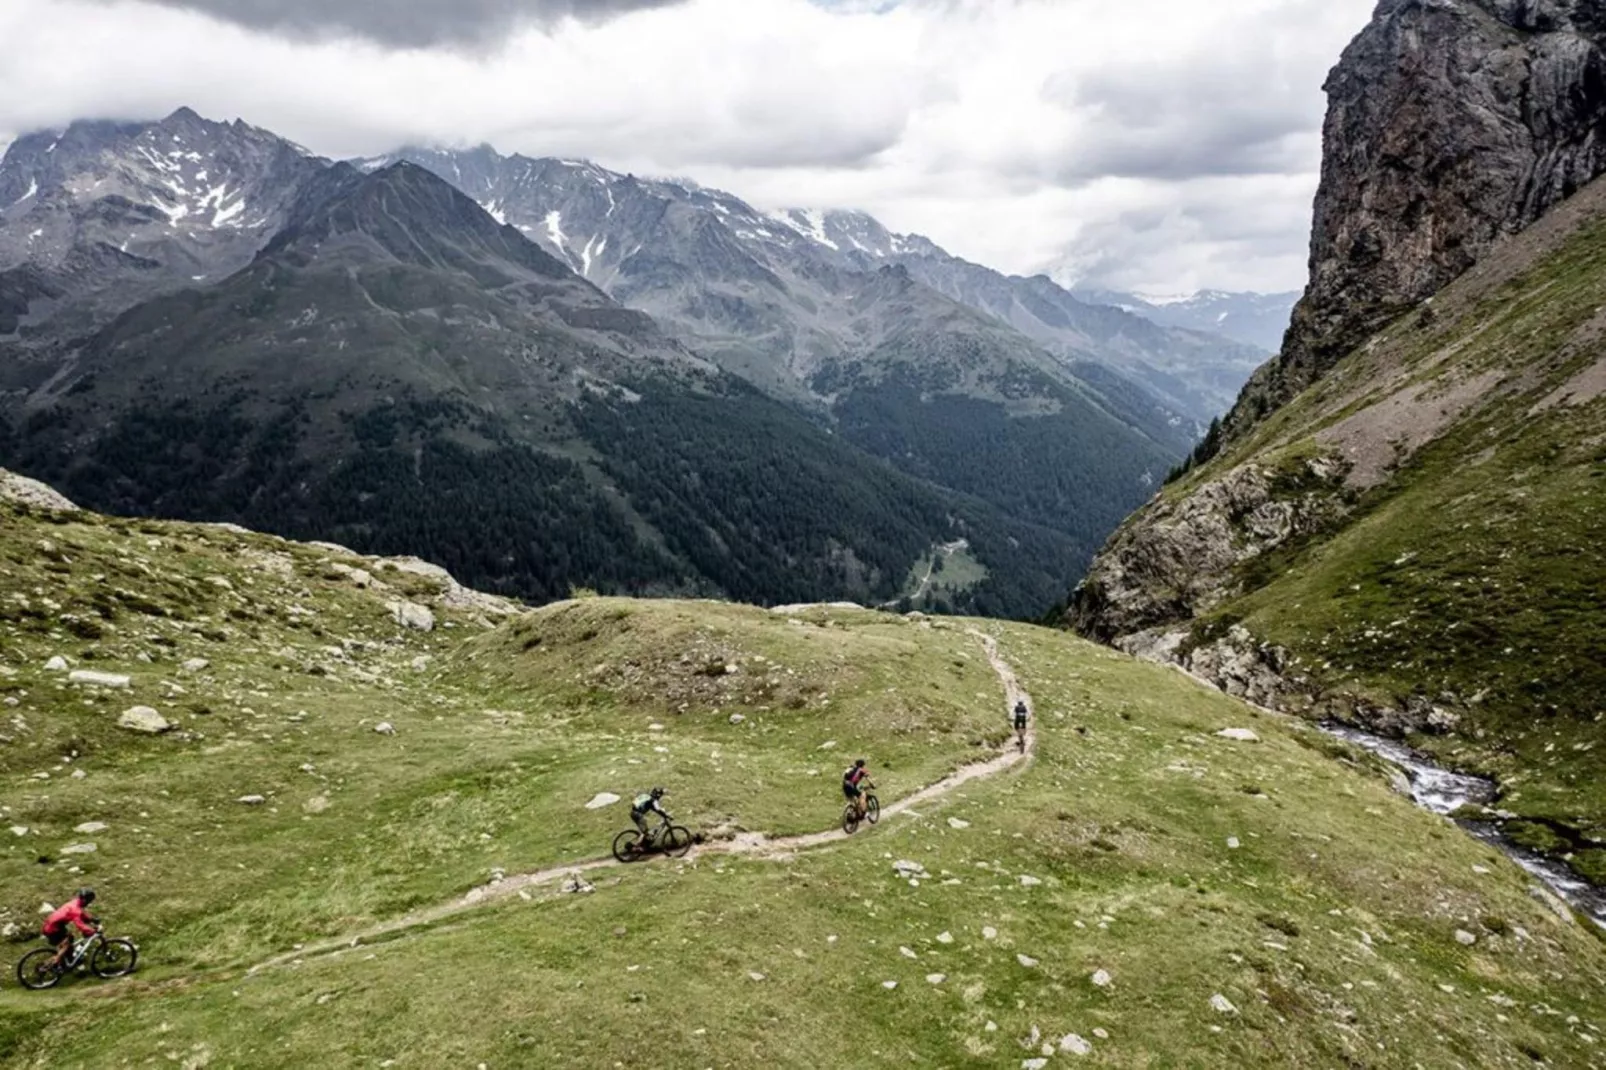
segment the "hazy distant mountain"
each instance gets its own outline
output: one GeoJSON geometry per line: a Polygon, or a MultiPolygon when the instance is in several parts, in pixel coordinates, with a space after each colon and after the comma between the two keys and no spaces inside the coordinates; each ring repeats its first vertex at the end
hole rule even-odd
{"type": "Polygon", "coordinates": [[[1269,354],[1279,352],[1295,306],[1301,295],[1298,291],[1281,293],[1230,292],[1210,290],[1178,296],[1145,295],[1093,289],[1076,289],[1076,293],[1085,300],[1118,306],[1161,325],[1215,333],[1258,348],[1269,354]]]}

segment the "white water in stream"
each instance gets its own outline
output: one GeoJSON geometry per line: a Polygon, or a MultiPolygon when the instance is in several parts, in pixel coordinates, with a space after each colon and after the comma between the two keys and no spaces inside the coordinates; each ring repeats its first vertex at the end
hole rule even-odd
{"type": "Polygon", "coordinates": [[[1581,879],[1562,862],[1548,859],[1511,842],[1503,835],[1497,822],[1454,817],[1464,806],[1487,806],[1497,799],[1496,784],[1486,779],[1447,771],[1404,745],[1340,723],[1323,723],[1323,731],[1368,750],[1402,770],[1410,784],[1412,798],[1425,809],[1452,818],[1470,834],[1502,851],[1581,913],[1606,929],[1606,890],[1598,889],[1581,879]]]}

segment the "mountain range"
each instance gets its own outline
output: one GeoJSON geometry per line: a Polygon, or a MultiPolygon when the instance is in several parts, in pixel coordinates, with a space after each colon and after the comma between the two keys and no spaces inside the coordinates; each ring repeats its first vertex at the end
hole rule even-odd
{"type": "Polygon", "coordinates": [[[212,123],[185,108],[154,124],[82,123],[13,143],[0,169],[0,450],[8,462],[104,509],[229,521],[386,552],[426,552],[483,586],[543,599],[579,584],[626,592],[716,593],[759,602],[838,598],[890,601],[913,591],[927,604],[1018,616],[1038,613],[1190,444],[1205,408],[1185,411],[1131,374],[1196,344],[1204,352],[1238,352],[1234,345],[1084,304],[1043,280],[1008,279],[853,213],[760,213],[727,193],[612,173],[588,164],[473,153],[404,153],[393,159],[334,163],[246,123],[212,123]],[[960,543],[970,556],[967,581],[936,588],[917,580],[960,543]]]}

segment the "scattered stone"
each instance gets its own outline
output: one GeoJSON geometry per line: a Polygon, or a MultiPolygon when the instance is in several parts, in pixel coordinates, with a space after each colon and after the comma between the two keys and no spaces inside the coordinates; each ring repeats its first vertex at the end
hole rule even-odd
{"type": "Polygon", "coordinates": [[[427,633],[434,630],[436,623],[434,614],[427,608],[416,603],[404,601],[386,602],[386,607],[398,625],[427,633]]]}
{"type": "Polygon", "coordinates": [[[828,740],[820,745],[817,749],[822,750],[828,750],[836,748],[838,745],[837,741],[833,740],[828,740]]]}
{"type": "Polygon", "coordinates": [[[414,658],[410,664],[415,672],[423,672],[427,670],[432,660],[428,655],[421,655],[414,658]]]}
{"type": "Polygon", "coordinates": [[[1259,736],[1251,730],[1243,728],[1227,728],[1215,733],[1218,737],[1241,742],[1259,742],[1259,736]]]}
{"type": "Polygon", "coordinates": [[[940,985],[946,981],[946,975],[941,973],[932,973],[925,976],[926,981],[933,985],[940,985]]]}
{"type": "Polygon", "coordinates": [[[97,850],[97,845],[93,843],[82,843],[72,845],[62,848],[61,853],[65,855],[79,855],[95,853],[97,850]]]}
{"type": "Polygon", "coordinates": [[[998,933],[995,927],[987,926],[982,929],[983,938],[990,941],[996,939],[998,933]]]}
{"type": "Polygon", "coordinates": [[[1237,836],[1227,837],[1227,845],[1229,849],[1239,849],[1241,846],[1241,842],[1237,836]]]}
{"type": "Polygon", "coordinates": [[[93,834],[105,831],[110,827],[106,823],[97,821],[92,821],[83,823],[75,827],[74,831],[83,834],[93,834]]]}
{"type": "Polygon", "coordinates": [[[1039,886],[1043,883],[1042,880],[1033,876],[1023,874],[1019,878],[1019,883],[1024,887],[1034,887],[1039,886]]]}
{"type": "Polygon", "coordinates": [[[893,863],[893,868],[901,878],[909,879],[910,878],[926,879],[930,877],[923,865],[919,862],[907,860],[899,860],[893,863]]]}
{"type": "Polygon", "coordinates": [[[745,722],[745,716],[739,713],[732,713],[729,718],[729,723],[732,725],[739,725],[745,722]]]}
{"type": "Polygon", "coordinates": [[[898,982],[894,980],[890,980],[882,982],[882,988],[889,990],[895,990],[898,986],[898,982]]]}
{"type": "Polygon", "coordinates": [[[1017,961],[1021,966],[1029,969],[1036,968],[1039,964],[1039,960],[1024,954],[1017,954],[1017,961]]]}
{"type": "Polygon", "coordinates": [[[1037,1057],[1023,1060],[1021,1064],[1021,1070],[1041,1070],[1048,1065],[1048,1058],[1037,1057]]]}
{"type": "Polygon", "coordinates": [[[29,828],[26,826],[15,825],[10,827],[10,831],[15,837],[20,837],[26,836],[29,832],[29,828]]]}
{"type": "Polygon", "coordinates": [[[1109,1032],[1101,1027],[1100,1028],[1096,1028],[1092,1031],[1095,1038],[1102,1040],[1109,1040],[1109,1032]]]}
{"type": "Polygon", "coordinates": [[[936,939],[938,943],[946,945],[954,943],[954,936],[949,932],[946,931],[939,934],[936,939]]]}
{"type": "Polygon", "coordinates": [[[397,733],[394,726],[388,722],[381,722],[374,727],[374,731],[379,734],[387,736],[393,736],[397,733]]]}
{"type": "Polygon", "coordinates": [[[246,805],[263,805],[267,800],[263,795],[257,794],[248,794],[238,798],[236,802],[246,805]]]}
{"type": "Polygon", "coordinates": [[[202,658],[192,658],[185,661],[181,664],[181,670],[186,673],[198,673],[204,671],[211,666],[208,659],[202,658]]]}
{"type": "Polygon", "coordinates": [[[756,982],[760,982],[765,980],[766,976],[762,973],[754,971],[750,971],[748,975],[750,979],[756,982]]]}
{"type": "Polygon", "coordinates": [[[148,734],[160,734],[170,730],[172,726],[157,710],[144,706],[135,706],[123,712],[117,721],[118,727],[137,732],[148,734]]]}
{"type": "Polygon", "coordinates": [[[950,827],[956,830],[963,830],[971,827],[971,823],[962,819],[954,817],[950,817],[947,822],[950,827]]]}
{"type": "MultiPolygon", "coordinates": [[[[583,894],[595,892],[594,886],[582,879],[579,875],[575,874],[570,876],[563,884],[562,891],[567,894],[583,894]]],[[[754,979],[762,979],[757,977],[754,979]]]]}
{"type": "Polygon", "coordinates": [[[1224,995],[1217,993],[1210,998],[1210,1006],[1219,1013],[1226,1014],[1237,1014],[1237,1009],[1224,995]]]}
{"type": "Polygon", "coordinates": [[[304,812],[313,815],[324,813],[330,808],[331,803],[327,796],[318,795],[308,799],[303,805],[304,812]]]}
{"type": "Polygon", "coordinates": [[[1091,974],[1091,980],[1092,984],[1098,987],[1109,987],[1113,982],[1113,978],[1105,969],[1100,969],[1091,974]]]}
{"type": "Polygon", "coordinates": [[[1476,943],[1477,937],[1472,933],[1465,930],[1457,929],[1454,935],[1458,943],[1464,946],[1471,946],[1476,943]]]}
{"type": "Polygon", "coordinates": [[[1085,1056],[1092,1053],[1092,1044],[1082,1037],[1073,1033],[1061,1038],[1058,1045],[1059,1051],[1080,1056],[1085,1056]]]}
{"type": "Polygon", "coordinates": [[[902,956],[909,959],[916,959],[918,956],[914,950],[905,946],[900,946],[899,951],[902,956]]]}
{"type": "Polygon", "coordinates": [[[647,731],[656,733],[665,731],[665,727],[662,723],[650,723],[647,731]]]}
{"type": "Polygon", "coordinates": [[[45,670],[49,672],[65,672],[69,671],[69,665],[66,659],[59,654],[50,658],[46,663],[45,670]]]}
{"type": "Polygon", "coordinates": [[[70,683],[114,689],[128,689],[131,684],[131,677],[127,675],[84,670],[75,670],[70,673],[69,678],[70,683]]]}
{"type": "Polygon", "coordinates": [[[601,792],[594,796],[584,807],[588,810],[597,810],[612,805],[621,801],[621,797],[615,794],[607,792],[601,792]]]}

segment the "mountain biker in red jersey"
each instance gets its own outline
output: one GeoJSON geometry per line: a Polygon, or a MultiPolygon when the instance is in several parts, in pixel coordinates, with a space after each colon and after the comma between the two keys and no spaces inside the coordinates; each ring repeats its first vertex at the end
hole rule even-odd
{"type": "Polygon", "coordinates": [[[49,915],[42,926],[42,935],[57,951],[54,964],[59,967],[72,948],[72,936],[68,925],[75,926],[84,936],[92,936],[97,931],[98,921],[89,915],[85,909],[96,899],[96,892],[89,887],[78,891],[75,897],[49,915]]]}
{"type": "Polygon", "coordinates": [[[868,782],[868,772],[865,759],[859,758],[843,775],[843,790],[845,797],[857,807],[857,812],[861,818],[865,816],[867,803],[862,785],[873,787],[873,783],[868,782]]]}

